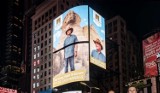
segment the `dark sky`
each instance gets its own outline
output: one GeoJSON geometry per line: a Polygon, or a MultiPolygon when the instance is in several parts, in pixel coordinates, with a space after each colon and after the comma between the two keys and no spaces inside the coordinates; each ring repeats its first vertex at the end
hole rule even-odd
{"type": "Polygon", "coordinates": [[[140,40],[142,40],[142,37],[146,34],[152,31],[152,29],[157,28],[155,27],[160,27],[160,1],[138,1],[130,0],[126,1],[118,0],[89,0],[88,2],[90,6],[98,12],[103,16],[106,18],[104,19],[109,19],[113,17],[114,16],[119,15],[123,18],[124,18],[127,23],[127,29],[134,33],[139,39],[140,40]]]}

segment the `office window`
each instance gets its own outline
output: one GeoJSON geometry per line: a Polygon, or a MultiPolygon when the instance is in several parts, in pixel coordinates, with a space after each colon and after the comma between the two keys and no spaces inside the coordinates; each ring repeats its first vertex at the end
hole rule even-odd
{"type": "Polygon", "coordinates": [[[43,43],[41,43],[41,48],[43,48],[43,43]]]}
{"type": "Polygon", "coordinates": [[[34,69],[34,75],[36,73],[36,69],[34,69]]]}
{"type": "Polygon", "coordinates": [[[41,35],[43,32],[43,27],[41,30],[41,35]]]}
{"type": "Polygon", "coordinates": [[[45,71],[45,77],[47,75],[47,71],[45,71]]]}
{"type": "Polygon", "coordinates": [[[49,23],[49,28],[51,28],[51,23],[49,23]]]}
{"type": "Polygon", "coordinates": [[[37,79],[39,79],[39,74],[37,74],[37,79]]]}
{"type": "Polygon", "coordinates": [[[36,52],[36,46],[34,49],[34,52],[36,52]]]}
{"type": "Polygon", "coordinates": [[[43,41],[43,36],[41,36],[41,41],[43,41]]]}
{"type": "Polygon", "coordinates": [[[33,83],[33,88],[35,88],[35,83],[33,83]]]}
{"type": "Polygon", "coordinates": [[[40,42],[40,38],[38,38],[38,44],[40,42]]]}
{"type": "Polygon", "coordinates": [[[45,42],[45,47],[47,44],[47,39],[45,42]]]}
{"type": "Polygon", "coordinates": [[[37,60],[37,65],[39,65],[40,64],[40,60],[37,60]]]}
{"type": "Polygon", "coordinates": [[[34,54],[34,59],[36,59],[36,54],[34,54]]]}
{"type": "Polygon", "coordinates": [[[49,54],[49,59],[51,59],[51,54],[49,54]]]}
{"type": "Polygon", "coordinates": [[[50,76],[51,73],[51,69],[49,69],[48,73],[50,76]]]}
{"type": "Polygon", "coordinates": [[[40,70],[38,66],[37,68],[37,72],[41,71],[40,70]]]}
{"type": "Polygon", "coordinates": [[[47,33],[45,33],[45,38],[47,38],[47,33]]]}
{"type": "Polygon", "coordinates": [[[49,32],[49,36],[51,36],[51,29],[49,32]]]}
{"type": "Polygon", "coordinates": [[[38,58],[40,56],[38,52],[37,55],[38,58]]]}
{"type": "Polygon", "coordinates": [[[51,51],[51,46],[49,46],[49,51],[51,51]]]}
{"type": "Polygon", "coordinates": [[[47,26],[45,26],[45,31],[47,31],[47,26]]]}
{"type": "Polygon", "coordinates": [[[45,53],[47,53],[47,48],[45,48],[45,53]]]}
{"type": "Polygon", "coordinates": [[[41,55],[43,55],[43,50],[41,50],[41,55]]]}
{"type": "Polygon", "coordinates": [[[39,87],[39,82],[37,82],[37,87],[39,87]]]}
{"type": "Polygon", "coordinates": [[[48,65],[49,65],[50,68],[51,64],[51,62],[50,60],[48,65]]]}
{"type": "Polygon", "coordinates": [[[45,60],[47,60],[47,56],[45,56],[45,60]]]}
{"type": "Polygon", "coordinates": [[[45,68],[47,68],[47,63],[45,63],[45,68]]]}
{"type": "Polygon", "coordinates": [[[33,79],[36,79],[36,76],[33,76],[33,79]]]}
{"type": "Polygon", "coordinates": [[[34,66],[36,66],[36,61],[34,61],[34,66]]]}
{"type": "Polygon", "coordinates": [[[49,45],[51,42],[51,38],[49,38],[49,45]]]}
{"type": "MultiPolygon", "coordinates": [[[[44,84],[46,84],[46,78],[44,81],[44,84]]],[[[46,89],[45,88],[45,90],[46,90],[46,89]]]]}
{"type": "Polygon", "coordinates": [[[41,65],[41,70],[43,70],[43,65],[41,65]]]}
{"type": "Polygon", "coordinates": [[[36,44],[36,40],[34,40],[34,44],[36,44]]]}
{"type": "Polygon", "coordinates": [[[48,81],[50,84],[51,82],[51,78],[49,76],[48,81]]]}
{"type": "Polygon", "coordinates": [[[38,44],[37,49],[40,50],[40,46],[38,44]]]}

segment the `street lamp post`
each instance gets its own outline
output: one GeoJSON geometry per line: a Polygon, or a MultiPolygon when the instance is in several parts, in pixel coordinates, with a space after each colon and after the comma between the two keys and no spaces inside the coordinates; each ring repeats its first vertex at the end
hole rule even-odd
{"type": "Polygon", "coordinates": [[[155,62],[157,65],[157,69],[158,73],[157,78],[157,92],[159,93],[160,91],[160,87],[159,89],[160,85],[160,76],[159,78],[160,72],[160,53],[158,53],[157,56],[157,58],[155,62]]]}
{"type": "Polygon", "coordinates": [[[79,83],[81,84],[88,87],[90,89],[90,93],[92,93],[92,89],[94,89],[101,90],[99,88],[95,87],[91,87],[86,84],[87,83],[81,82],[79,83]]]}

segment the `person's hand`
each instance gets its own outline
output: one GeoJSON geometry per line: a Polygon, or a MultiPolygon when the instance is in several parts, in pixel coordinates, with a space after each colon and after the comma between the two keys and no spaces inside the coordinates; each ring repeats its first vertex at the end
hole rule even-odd
{"type": "Polygon", "coordinates": [[[77,57],[77,51],[75,51],[74,54],[75,57],[77,57]]]}

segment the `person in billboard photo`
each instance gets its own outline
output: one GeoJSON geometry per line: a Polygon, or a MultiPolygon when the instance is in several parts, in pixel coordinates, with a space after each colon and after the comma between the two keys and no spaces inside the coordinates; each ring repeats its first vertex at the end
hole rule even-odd
{"type": "Polygon", "coordinates": [[[137,93],[137,91],[136,87],[132,86],[131,85],[128,89],[128,93],[137,93]]]}
{"type": "Polygon", "coordinates": [[[64,47],[65,47],[64,51],[65,65],[65,73],[69,72],[68,71],[68,65],[70,65],[71,72],[72,71],[76,70],[75,69],[74,62],[74,57],[77,57],[77,51],[78,47],[77,44],[73,44],[76,42],[78,42],[77,36],[72,34],[73,30],[73,28],[69,28],[66,32],[67,37],[66,38],[64,41],[64,47]]]}
{"type": "Polygon", "coordinates": [[[96,44],[95,45],[96,49],[94,50],[92,50],[91,56],[94,58],[103,62],[106,62],[106,58],[102,52],[101,52],[103,49],[103,47],[99,39],[98,38],[95,40],[92,41],[96,44]]]}

